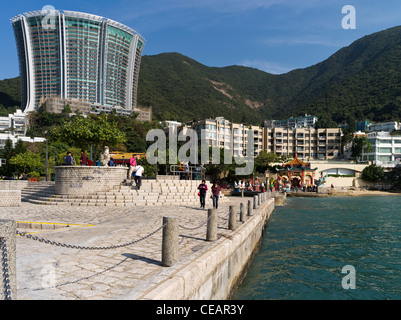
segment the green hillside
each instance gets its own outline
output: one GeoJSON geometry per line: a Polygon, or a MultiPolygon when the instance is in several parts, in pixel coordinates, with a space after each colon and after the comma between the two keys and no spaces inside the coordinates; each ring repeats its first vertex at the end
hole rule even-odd
{"type": "Polygon", "coordinates": [[[304,89],[293,97],[291,101],[285,105],[292,113],[299,109],[319,116],[328,117],[338,122],[348,118],[361,119],[367,118],[371,120],[380,121],[401,119],[401,27],[395,27],[363,38],[340,50],[325,61],[307,69],[297,71],[293,73],[302,73],[306,71],[312,71],[310,81],[304,89]]]}
{"type": "Polygon", "coordinates": [[[7,79],[0,81],[0,116],[6,116],[10,113],[14,113],[17,108],[20,108],[21,103],[21,99],[20,78],[14,78],[12,79],[7,79]]]}
{"type": "MultiPolygon", "coordinates": [[[[259,124],[266,119],[280,119],[307,113],[318,116],[324,124],[333,124],[345,121],[350,122],[366,118],[373,121],[396,120],[401,119],[401,27],[395,27],[362,38],[340,50],[323,62],[307,68],[295,70],[283,75],[273,75],[256,69],[238,66],[219,68],[207,67],[190,58],[177,53],[168,53],[152,56],[143,56],[139,85],[138,104],[142,106],[152,106],[155,118],[160,119],[185,121],[200,118],[222,116],[232,121],[259,124]]],[[[10,109],[19,104],[20,99],[18,78],[0,81],[0,105],[10,109]]]]}

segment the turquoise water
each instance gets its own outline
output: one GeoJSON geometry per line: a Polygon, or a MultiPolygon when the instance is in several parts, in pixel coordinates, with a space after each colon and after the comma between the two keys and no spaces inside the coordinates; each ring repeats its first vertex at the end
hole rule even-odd
{"type": "Polygon", "coordinates": [[[285,206],[276,208],[265,231],[260,250],[256,256],[243,282],[232,298],[234,300],[262,300],[266,299],[301,300],[386,299],[401,299],[401,196],[367,196],[369,197],[287,198],[285,206]],[[344,289],[342,285],[343,278],[350,276],[342,272],[342,268],[348,265],[355,267],[355,289],[344,289]]]}

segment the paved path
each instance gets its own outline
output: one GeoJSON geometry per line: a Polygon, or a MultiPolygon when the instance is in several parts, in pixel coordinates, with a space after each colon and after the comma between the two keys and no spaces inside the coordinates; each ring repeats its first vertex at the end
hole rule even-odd
{"type": "MultiPolygon", "coordinates": [[[[92,226],[75,226],[49,231],[44,230],[36,231],[35,235],[42,238],[66,244],[91,247],[105,247],[122,245],[145,237],[162,226],[162,217],[172,215],[180,218],[180,231],[179,262],[171,268],[166,268],[161,265],[161,256],[162,230],[138,243],[125,247],[108,250],[86,250],[72,249],[46,244],[21,236],[17,236],[17,299],[42,300],[53,300],[138,299],[152,287],[192,260],[198,255],[213,247],[213,243],[205,242],[207,210],[185,206],[171,207],[138,207],[132,208],[120,207],[79,207],[41,206],[23,203],[20,208],[0,208],[0,219],[9,219],[19,221],[92,225],[92,226]]],[[[219,207],[219,237],[229,236],[231,231],[227,230],[229,205],[236,204],[239,213],[239,203],[243,201],[245,210],[248,198],[233,198],[219,207]]],[[[17,229],[23,233],[27,230],[17,229]]]]}

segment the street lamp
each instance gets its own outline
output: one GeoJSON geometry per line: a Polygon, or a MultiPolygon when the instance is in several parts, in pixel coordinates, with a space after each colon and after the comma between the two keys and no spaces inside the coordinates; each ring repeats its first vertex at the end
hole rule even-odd
{"type": "Polygon", "coordinates": [[[48,132],[46,129],[45,133],[46,141],[46,182],[48,182],[48,132]]]}

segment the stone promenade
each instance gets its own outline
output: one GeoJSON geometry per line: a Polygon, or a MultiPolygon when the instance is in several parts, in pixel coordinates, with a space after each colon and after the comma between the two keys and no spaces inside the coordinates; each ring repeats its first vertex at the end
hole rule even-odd
{"type": "MultiPolygon", "coordinates": [[[[12,207],[0,208],[0,218],[27,223],[19,225],[18,231],[31,233],[36,236],[59,243],[87,247],[115,247],[139,240],[162,227],[162,216],[178,216],[180,226],[179,261],[171,268],[162,267],[161,260],[162,230],[137,243],[127,246],[105,250],[88,250],[68,248],[43,243],[17,235],[17,300],[90,300],[109,299],[114,300],[139,299],[156,285],[187,264],[201,254],[213,247],[213,243],[205,241],[206,231],[207,211],[189,205],[161,207],[144,206],[130,207],[83,207],[45,206],[23,203],[21,207],[12,207]],[[43,230],[32,230],[27,222],[35,222],[37,226],[43,224],[43,230]],[[45,230],[56,223],[56,230],[45,230]]],[[[233,231],[228,230],[228,205],[235,205],[238,213],[241,201],[246,211],[248,198],[231,197],[218,208],[218,237],[230,237],[233,231]]]]}

